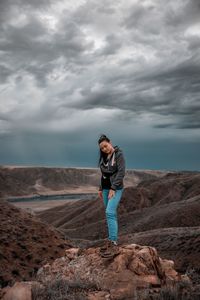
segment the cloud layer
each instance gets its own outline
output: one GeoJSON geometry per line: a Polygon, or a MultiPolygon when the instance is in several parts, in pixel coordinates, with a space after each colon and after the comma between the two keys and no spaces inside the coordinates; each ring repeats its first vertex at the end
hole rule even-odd
{"type": "Polygon", "coordinates": [[[56,133],[65,133],[71,138],[75,135],[88,132],[95,137],[97,133],[106,131],[113,134],[114,138],[126,136],[126,140],[158,140],[164,137],[192,141],[200,137],[200,56],[199,52],[200,42],[200,4],[198,0],[181,0],[164,2],[157,0],[138,1],[134,0],[112,2],[107,0],[97,1],[58,1],[44,0],[40,1],[6,0],[0,2],[0,70],[0,136],[21,134],[56,133]]]}

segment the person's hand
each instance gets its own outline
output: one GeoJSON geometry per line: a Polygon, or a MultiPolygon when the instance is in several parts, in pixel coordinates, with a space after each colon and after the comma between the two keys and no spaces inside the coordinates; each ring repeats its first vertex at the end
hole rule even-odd
{"type": "Polygon", "coordinates": [[[115,195],[115,191],[111,189],[109,190],[108,199],[110,199],[115,195]]]}
{"type": "Polygon", "coordinates": [[[103,199],[102,191],[100,190],[99,189],[98,194],[99,198],[102,199],[103,199]]]}

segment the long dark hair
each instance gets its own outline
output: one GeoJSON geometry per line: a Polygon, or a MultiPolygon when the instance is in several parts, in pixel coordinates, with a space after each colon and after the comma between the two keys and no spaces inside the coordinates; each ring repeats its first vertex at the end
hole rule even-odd
{"type": "MultiPolygon", "coordinates": [[[[100,166],[101,159],[103,158],[104,161],[107,157],[107,154],[105,153],[100,149],[99,150],[99,155],[98,166],[100,166]]],[[[111,142],[110,141],[110,140],[105,134],[101,134],[100,139],[99,137],[98,144],[99,144],[103,141],[111,142]]]]}

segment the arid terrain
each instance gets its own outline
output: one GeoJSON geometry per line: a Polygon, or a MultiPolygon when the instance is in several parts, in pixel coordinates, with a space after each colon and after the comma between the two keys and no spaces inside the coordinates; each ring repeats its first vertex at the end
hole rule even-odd
{"type": "MultiPolygon", "coordinates": [[[[37,201],[10,203],[5,200],[11,197],[16,197],[40,195],[61,195],[67,193],[89,193],[97,191],[100,175],[97,169],[69,169],[0,167],[0,195],[1,224],[0,231],[0,281],[1,287],[13,284],[16,280],[30,280],[42,265],[64,255],[65,250],[74,247],[82,249],[97,248],[107,236],[107,229],[105,217],[105,212],[102,200],[97,197],[92,199],[84,200],[61,200],[47,201],[44,205],[37,201]],[[30,208],[30,213],[24,209],[30,208]],[[56,201],[60,201],[58,206],[56,201]]],[[[128,170],[125,177],[125,187],[118,210],[119,232],[119,239],[120,245],[138,244],[156,248],[161,259],[173,260],[175,270],[181,273],[195,272],[195,285],[200,284],[200,172],[179,172],[128,170]]]]}
{"type": "MultiPolygon", "coordinates": [[[[39,167],[0,166],[0,197],[22,196],[45,195],[73,193],[75,192],[80,193],[89,193],[96,192],[100,181],[100,170],[93,168],[80,169],[76,168],[61,168],[39,167]]],[[[156,171],[146,170],[142,171],[138,170],[127,170],[124,181],[126,186],[135,186],[142,180],[146,178],[147,179],[163,176],[168,172],[164,171],[156,171]]]]}
{"type": "MultiPolygon", "coordinates": [[[[124,191],[118,210],[119,232],[121,241],[126,242],[130,241],[137,242],[154,246],[156,242],[156,248],[164,255],[171,259],[175,259],[175,264],[180,270],[185,271],[188,266],[200,268],[200,261],[196,261],[200,250],[200,174],[181,173],[166,174],[164,177],[142,181],[137,187],[127,187],[124,191]]],[[[102,201],[98,198],[94,201],[88,201],[67,204],[38,213],[38,217],[59,229],[69,238],[73,238],[87,240],[91,241],[105,238],[107,234],[104,209],[102,201]]]]}
{"type": "Polygon", "coordinates": [[[18,280],[29,280],[46,261],[51,261],[58,257],[62,256],[66,248],[71,247],[70,242],[63,239],[63,236],[55,229],[51,226],[48,226],[27,212],[18,208],[4,200],[0,200],[0,205],[0,278],[0,283],[2,287],[6,286],[7,284],[11,284],[18,280]]]}
{"type": "Polygon", "coordinates": [[[41,200],[35,201],[37,200],[27,201],[23,201],[11,202],[17,207],[23,209],[31,213],[39,212],[52,208],[64,205],[65,204],[74,203],[77,201],[81,201],[79,200],[58,199],[54,200],[41,200]]]}

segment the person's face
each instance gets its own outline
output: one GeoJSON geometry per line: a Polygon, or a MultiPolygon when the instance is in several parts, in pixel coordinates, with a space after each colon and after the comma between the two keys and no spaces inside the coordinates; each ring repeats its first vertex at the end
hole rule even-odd
{"type": "Polygon", "coordinates": [[[112,144],[111,143],[106,141],[102,141],[99,145],[100,148],[102,152],[107,153],[108,154],[112,152],[113,148],[112,144]]]}

